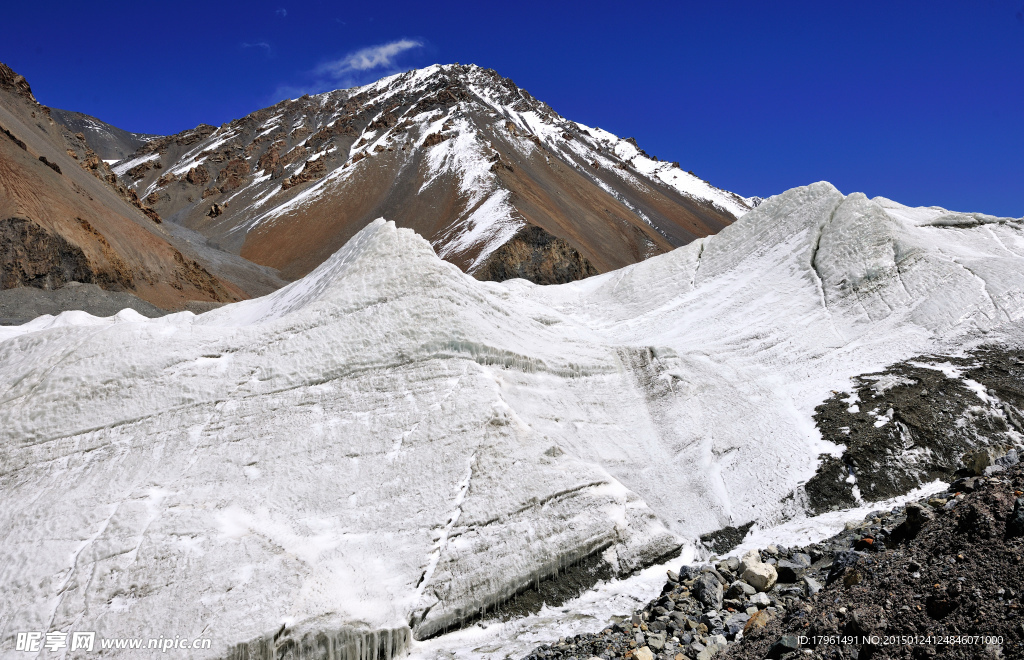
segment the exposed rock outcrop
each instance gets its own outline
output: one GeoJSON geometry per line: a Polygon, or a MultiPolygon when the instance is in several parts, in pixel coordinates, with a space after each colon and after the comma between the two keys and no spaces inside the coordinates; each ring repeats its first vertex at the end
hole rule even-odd
{"type": "Polygon", "coordinates": [[[301,172],[295,176],[286,178],[282,184],[282,189],[285,190],[309,181],[321,178],[326,174],[325,162],[323,158],[312,161],[307,161],[301,172]]]}
{"type": "Polygon", "coordinates": [[[209,182],[211,177],[207,168],[203,164],[190,169],[186,174],[185,179],[190,183],[197,186],[203,186],[209,182]]]}
{"type": "Polygon", "coordinates": [[[0,221],[0,290],[24,286],[46,289],[56,289],[71,281],[93,282],[93,272],[82,250],[58,235],[47,231],[27,218],[14,217],[0,221]]]}
{"type": "Polygon", "coordinates": [[[838,392],[816,408],[815,419],[823,437],[847,448],[841,457],[824,456],[817,473],[804,487],[812,508],[818,512],[855,505],[855,486],[863,500],[874,501],[884,500],[936,479],[949,480],[966,455],[978,451],[989,452],[1012,445],[1012,435],[1019,432],[1024,415],[1022,351],[987,348],[966,357],[946,356],[921,356],[854,379],[852,394],[838,392]],[[982,383],[990,393],[983,400],[972,383],[982,383]],[[951,376],[950,366],[963,372],[961,377],[951,376]]]}
{"type": "Polygon", "coordinates": [[[537,226],[527,225],[510,240],[495,251],[488,259],[477,275],[478,279],[494,281],[522,278],[538,284],[561,284],[596,275],[597,271],[588,260],[566,241],[551,234],[537,226]]]}
{"type": "Polygon", "coordinates": [[[21,75],[16,73],[6,65],[0,62],[0,88],[14,93],[25,98],[35,102],[29,82],[21,75]]]}

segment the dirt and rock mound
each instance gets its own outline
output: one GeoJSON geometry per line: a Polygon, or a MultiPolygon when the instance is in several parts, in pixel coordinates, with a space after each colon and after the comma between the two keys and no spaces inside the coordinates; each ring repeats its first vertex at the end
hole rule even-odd
{"type": "Polygon", "coordinates": [[[678,574],[670,571],[661,596],[626,620],[593,634],[580,635],[537,647],[527,659],[616,658],[643,660],[741,660],[771,658],[1024,658],[1024,467],[1014,449],[984,469],[988,477],[961,467],[960,476],[945,492],[887,510],[875,511],[830,539],[800,549],[774,546],[703,565],[683,566],[678,574]]]}
{"type": "Polygon", "coordinates": [[[827,586],[813,597],[795,600],[785,612],[778,612],[762,629],[749,630],[740,643],[721,656],[723,660],[780,657],[866,658],[1024,658],[1024,471],[1019,463],[990,476],[959,479],[944,494],[872,517],[867,526],[844,536],[853,548],[833,556],[827,586]]]}

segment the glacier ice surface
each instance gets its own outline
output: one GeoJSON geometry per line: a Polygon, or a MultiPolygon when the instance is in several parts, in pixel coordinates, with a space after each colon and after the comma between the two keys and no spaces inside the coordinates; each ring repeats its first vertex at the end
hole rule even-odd
{"type": "Polygon", "coordinates": [[[195,316],[187,312],[149,321],[128,311],[104,320],[71,311],[0,332],[0,653],[7,654],[17,631],[94,629],[102,636],[207,636],[215,641],[207,657],[220,657],[286,627],[325,630],[399,630],[408,625],[419,639],[436,634],[575,560],[600,552],[623,574],[657,560],[704,532],[753,520],[770,527],[795,513],[783,500],[814,473],[818,454],[838,451],[813,428],[813,408],[852,376],[928,351],[953,350],[1006,333],[1024,314],[1024,238],[1022,221],[907,207],[817,183],[768,199],[721,233],[621,270],[558,287],[476,281],[438,258],[425,240],[382,219],[372,223],[310,275],[270,295],[195,316]]]}

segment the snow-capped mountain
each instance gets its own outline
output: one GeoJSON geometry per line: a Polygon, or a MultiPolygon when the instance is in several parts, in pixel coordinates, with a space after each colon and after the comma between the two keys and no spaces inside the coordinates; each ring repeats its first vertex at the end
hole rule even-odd
{"type": "MultiPolygon", "coordinates": [[[[980,400],[950,425],[987,424],[1009,443],[1020,444],[1018,405],[971,381],[951,359],[982,343],[1020,341],[1019,323],[1024,314],[1024,220],[907,207],[817,183],[770,198],[717,234],[625,268],[561,286],[540,287],[521,280],[482,283],[439,258],[428,240],[385,220],[373,221],[309,275],[263,298],[235,303],[197,317],[186,313],[149,321],[127,312],[105,320],[71,312],[0,331],[0,577],[0,619],[8,651],[15,631],[91,629],[106,637],[173,634],[214,639],[214,647],[192,657],[276,657],[287,648],[331,649],[351,643],[367,658],[458,625],[562,567],[587,557],[621,574],[687,545],[703,532],[753,521],[764,527],[811,509],[805,486],[847,442],[840,429],[830,443],[815,426],[815,409],[866,373],[925,355],[980,400]]],[[[864,410],[870,425],[898,440],[885,457],[913,487],[945,469],[889,410],[864,410]]],[[[832,485],[856,484],[861,501],[881,499],[871,464],[851,463],[832,485]]]]}
{"type": "Polygon", "coordinates": [[[714,233],[748,211],[754,202],[717,188],[673,164],[644,153],[634,142],[566,119],[498,73],[472,65],[437,65],[381,79],[370,85],[285,101],[217,128],[205,125],[178,135],[154,140],[113,170],[164,218],[199,231],[214,243],[293,278],[308,274],[374,218],[384,216],[425,236],[440,256],[479,278],[500,280],[518,276],[544,283],[567,281],[631,264],[714,233]]]}

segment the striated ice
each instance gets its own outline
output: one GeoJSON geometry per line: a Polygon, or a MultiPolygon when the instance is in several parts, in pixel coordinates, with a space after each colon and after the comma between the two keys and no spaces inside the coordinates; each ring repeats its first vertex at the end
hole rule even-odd
{"type": "Polygon", "coordinates": [[[102,636],[204,636],[215,640],[206,657],[226,657],[239,643],[266,650],[279,629],[322,631],[341,646],[365,639],[403,640],[406,626],[419,638],[436,634],[582,557],[602,553],[623,574],[657,559],[703,532],[756,519],[761,529],[784,520],[787,497],[813,474],[819,453],[837,451],[813,428],[813,408],[856,375],[924,352],[950,350],[999,334],[1024,314],[1024,257],[1020,219],[937,225],[949,211],[911,209],[818,183],[771,198],[717,235],[621,270],[563,286],[478,282],[437,257],[426,240],[380,219],[306,277],[270,295],[195,316],[187,313],[151,320],[125,312],[105,320],[71,312],[0,330],[0,651],[12,654],[15,633],[30,630],[95,630],[102,636]]]}

